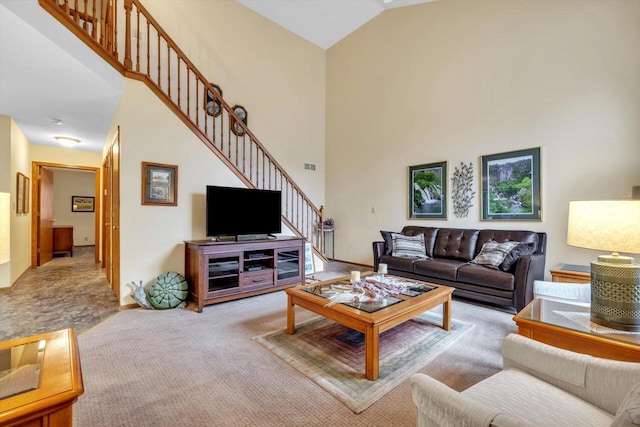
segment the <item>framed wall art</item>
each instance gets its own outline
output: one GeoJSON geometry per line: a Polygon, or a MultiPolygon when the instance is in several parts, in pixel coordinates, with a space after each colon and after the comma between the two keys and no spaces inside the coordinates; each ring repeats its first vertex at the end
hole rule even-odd
{"type": "MultiPolygon", "coordinates": [[[[246,125],[248,124],[248,114],[246,110],[243,106],[239,105],[235,105],[232,109],[238,118],[246,125]]],[[[245,130],[236,120],[233,116],[230,116],[230,127],[233,133],[238,136],[242,136],[245,134],[245,130]]]]}
{"type": "Polygon", "coordinates": [[[25,205],[25,198],[24,200],[25,195],[26,177],[23,173],[17,172],[16,189],[16,213],[21,214],[25,213],[24,209],[25,205]]]}
{"type": "Polygon", "coordinates": [[[142,205],[154,205],[177,206],[178,166],[172,165],[146,162],[142,162],[142,205]]]}
{"type": "Polygon", "coordinates": [[[24,178],[24,182],[23,203],[23,213],[29,213],[30,197],[30,180],[29,178],[25,176],[24,178]]]}
{"type": "Polygon", "coordinates": [[[72,212],[95,212],[95,198],[90,196],[72,196],[72,212]]]}
{"type": "MultiPolygon", "coordinates": [[[[205,105],[205,109],[208,115],[216,117],[221,114],[221,102],[215,98],[211,91],[207,90],[206,92],[205,105]]],[[[210,83],[213,88],[217,93],[221,98],[223,94],[222,89],[217,85],[213,83],[210,83]]]]}
{"type": "Polygon", "coordinates": [[[440,162],[409,167],[409,184],[408,188],[409,208],[409,219],[440,219],[447,218],[447,162],[440,162]]]}
{"type": "Polygon", "coordinates": [[[540,147],[485,156],[481,156],[481,220],[541,220],[540,171],[540,147]]]}

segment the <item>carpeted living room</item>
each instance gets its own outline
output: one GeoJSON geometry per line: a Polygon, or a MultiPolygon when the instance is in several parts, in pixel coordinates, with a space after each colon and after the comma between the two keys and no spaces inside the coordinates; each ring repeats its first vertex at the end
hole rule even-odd
{"type": "MultiPolygon", "coordinates": [[[[597,299],[611,266],[635,290],[639,247],[637,211],[640,195],[640,3],[636,0],[312,0],[305,2],[270,0],[125,0],[111,16],[107,1],[0,0],[0,158],[0,201],[7,200],[0,261],[0,337],[5,341],[71,328],[69,354],[77,353],[77,373],[67,377],[78,396],[60,419],[79,426],[176,425],[364,425],[558,425],[611,425],[634,400],[626,396],[640,374],[640,343],[629,295],[625,294],[623,318],[606,315],[607,303],[597,299]],[[95,211],[81,212],[65,197],[56,208],[94,219],[95,248],[75,228],[73,256],[57,256],[40,266],[41,223],[39,167],[96,170],[95,190],[70,194],[95,203],[95,211]],[[587,341],[577,345],[564,335],[544,339],[544,324],[565,324],[587,341]],[[166,310],[141,308],[145,298],[178,296],[187,302],[166,310]],[[208,192],[223,188],[254,190],[235,202],[218,200],[208,192]],[[251,197],[261,192],[280,193],[280,213],[251,197]],[[525,385],[507,399],[498,398],[511,382],[525,385]],[[229,235],[250,235],[258,241],[214,241],[229,235]],[[78,137],[72,148],[61,147],[54,136],[78,137]],[[39,94],[38,109],[24,102],[39,94]],[[103,33],[116,24],[112,40],[103,33]]],[[[38,393],[38,388],[3,399],[0,386],[0,406],[38,393]]],[[[0,409],[0,425],[20,413],[0,409]]]]}

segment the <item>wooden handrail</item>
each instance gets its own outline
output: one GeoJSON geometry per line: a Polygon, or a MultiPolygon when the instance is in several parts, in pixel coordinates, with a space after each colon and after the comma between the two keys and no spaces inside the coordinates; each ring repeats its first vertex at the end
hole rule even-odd
{"type": "Polygon", "coordinates": [[[92,0],[92,10],[88,11],[88,0],[74,0],[73,5],[69,6],[69,0],[39,0],[40,5],[61,22],[125,76],[142,81],[250,188],[279,189],[283,195],[283,220],[294,231],[311,242],[320,255],[324,253],[324,235],[322,231],[323,212],[308,197],[223,98],[138,0],[122,0],[119,8],[119,0],[92,0]],[[215,106],[213,114],[207,113],[207,99],[212,99],[215,106]],[[123,31],[118,31],[118,22],[123,22],[123,31]],[[124,51],[117,50],[119,45],[124,45],[124,51]]]}

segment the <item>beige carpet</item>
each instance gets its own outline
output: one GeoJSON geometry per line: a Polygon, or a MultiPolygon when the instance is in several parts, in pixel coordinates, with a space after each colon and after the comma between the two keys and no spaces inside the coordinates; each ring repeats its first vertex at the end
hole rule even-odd
{"type": "Polygon", "coordinates": [[[357,332],[328,319],[318,318],[296,327],[296,333],[292,335],[287,334],[286,330],[280,330],[255,339],[301,373],[335,397],[356,413],[360,413],[395,387],[407,379],[452,344],[474,325],[453,319],[450,332],[442,329],[442,317],[426,313],[387,331],[380,335],[379,364],[380,374],[378,380],[374,381],[367,380],[364,375],[364,361],[365,355],[364,334],[357,332]]]}
{"type": "MultiPolygon", "coordinates": [[[[363,412],[356,414],[335,398],[251,338],[286,328],[286,296],[283,291],[206,307],[202,313],[181,309],[164,311],[126,310],[78,336],[85,391],[74,406],[74,426],[323,426],[415,426],[416,416],[408,379],[402,382],[363,412]]],[[[459,391],[500,370],[501,365],[499,350],[503,337],[516,329],[511,314],[484,307],[453,301],[453,318],[477,325],[420,370],[441,380],[459,391]]],[[[297,307],[296,319],[301,324],[317,316],[297,307]]]]}

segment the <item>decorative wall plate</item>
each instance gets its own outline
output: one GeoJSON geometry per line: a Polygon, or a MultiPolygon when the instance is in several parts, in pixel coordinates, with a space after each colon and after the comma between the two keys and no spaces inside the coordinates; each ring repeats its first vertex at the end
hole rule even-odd
{"type": "MultiPolygon", "coordinates": [[[[243,106],[239,105],[235,105],[232,109],[233,111],[246,126],[248,122],[248,114],[246,110],[243,106]]],[[[237,122],[234,117],[230,117],[230,127],[234,134],[238,136],[243,136],[245,132],[244,128],[239,124],[237,122]]]]}
{"type": "MultiPolygon", "coordinates": [[[[207,90],[205,102],[205,109],[208,115],[211,115],[215,117],[219,116],[221,113],[221,104],[219,100],[215,99],[211,91],[207,90]]],[[[219,96],[222,97],[223,93],[222,89],[217,85],[213,83],[210,83],[219,96]]]]}

